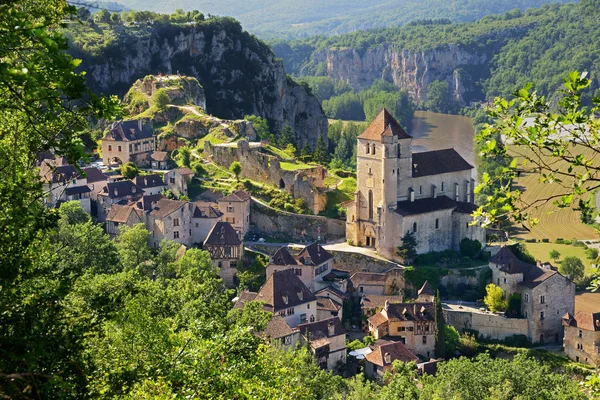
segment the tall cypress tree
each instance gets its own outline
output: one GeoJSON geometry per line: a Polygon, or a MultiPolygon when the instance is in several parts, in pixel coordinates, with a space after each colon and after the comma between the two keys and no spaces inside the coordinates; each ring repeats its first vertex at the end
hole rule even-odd
{"type": "Polygon", "coordinates": [[[318,162],[316,163],[324,164],[328,162],[328,157],[327,146],[326,146],[324,141],[323,136],[319,136],[313,154],[313,161],[318,162]]]}
{"type": "Polygon", "coordinates": [[[436,290],[436,296],[434,301],[435,309],[435,354],[437,358],[445,358],[445,323],[442,311],[441,301],[440,297],[439,290],[436,290]]]}

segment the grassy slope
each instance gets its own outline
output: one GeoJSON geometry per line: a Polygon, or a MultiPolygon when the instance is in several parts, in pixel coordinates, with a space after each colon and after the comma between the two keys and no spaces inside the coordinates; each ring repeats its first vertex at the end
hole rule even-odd
{"type": "Polygon", "coordinates": [[[547,243],[526,243],[526,247],[529,251],[537,260],[548,261],[555,266],[558,266],[563,259],[568,256],[574,256],[580,258],[586,267],[586,273],[590,272],[592,260],[587,259],[585,253],[586,248],[563,244],[547,243]],[[550,250],[556,250],[561,254],[560,258],[556,261],[550,259],[549,254],[550,250]]]}

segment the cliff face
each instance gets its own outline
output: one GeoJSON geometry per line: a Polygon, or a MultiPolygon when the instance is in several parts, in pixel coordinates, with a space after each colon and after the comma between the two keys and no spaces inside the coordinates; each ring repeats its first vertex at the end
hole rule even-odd
{"type": "Polygon", "coordinates": [[[412,50],[402,49],[386,43],[376,48],[369,48],[362,55],[354,49],[331,49],[316,51],[313,55],[313,64],[326,63],[329,78],[346,80],[356,89],[369,88],[375,79],[383,79],[406,91],[413,100],[420,103],[427,99],[427,89],[429,84],[436,80],[447,81],[452,91],[452,96],[460,103],[464,103],[472,98],[475,87],[475,78],[488,69],[487,64],[488,57],[485,53],[472,50],[467,50],[454,45],[450,45],[430,50],[412,50]]]}
{"type": "Polygon", "coordinates": [[[283,68],[266,45],[242,30],[239,24],[226,21],[219,21],[195,26],[179,26],[165,25],[135,30],[135,34],[127,28],[120,27],[115,40],[92,55],[81,48],[73,47],[74,55],[83,60],[81,68],[86,71],[88,85],[97,92],[123,95],[135,80],[150,74],[180,74],[195,77],[203,87],[206,99],[206,111],[222,118],[235,119],[251,114],[262,116],[268,119],[274,131],[278,133],[285,124],[292,126],[299,143],[306,141],[313,147],[321,134],[327,140],[327,120],[318,101],[303,88],[287,78],[283,68]]]}

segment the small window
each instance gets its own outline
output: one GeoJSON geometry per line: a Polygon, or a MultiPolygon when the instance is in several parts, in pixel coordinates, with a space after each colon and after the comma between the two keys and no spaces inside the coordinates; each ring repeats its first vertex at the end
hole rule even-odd
{"type": "Polygon", "coordinates": [[[231,212],[230,213],[234,212],[234,207],[232,206],[228,206],[227,208],[227,212],[231,212]]]}
{"type": "Polygon", "coordinates": [[[178,227],[179,225],[179,218],[175,218],[174,220],[173,218],[173,225],[174,227],[178,227]]]}
{"type": "Polygon", "coordinates": [[[199,227],[199,223],[195,223],[195,227],[198,228],[199,227]]]}
{"type": "Polygon", "coordinates": [[[529,296],[530,295],[526,294],[524,296],[524,301],[527,302],[529,301],[529,296]]]}
{"type": "Polygon", "coordinates": [[[230,248],[229,246],[224,248],[224,253],[225,257],[231,257],[231,246],[230,248]]]}
{"type": "Polygon", "coordinates": [[[112,145],[108,145],[108,151],[112,151],[112,145]]]}
{"type": "Polygon", "coordinates": [[[543,304],[545,303],[545,296],[541,295],[543,296],[540,296],[540,303],[543,304]]]}
{"type": "Polygon", "coordinates": [[[169,181],[171,184],[175,184],[175,179],[174,177],[170,177],[169,181]]]}
{"type": "Polygon", "coordinates": [[[419,195],[423,194],[422,193],[422,185],[420,185],[419,188],[419,195]]]}
{"type": "Polygon", "coordinates": [[[359,288],[359,292],[362,293],[364,292],[364,289],[361,285],[359,288]]]}
{"type": "Polygon", "coordinates": [[[529,312],[525,311],[525,318],[528,318],[528,313],[529,312]]]}
{"type": "Polygon", "coordinates": [[[179,231],[174,231],[173,234],[174,239],[178,239],[179,237],[179,231]]]}
{"type": "Polygon", "coordinates": [[[122,150],[122,146],[119,145],[118,147],[118,151],[121,152],[122,150]]]}
{"type": "Polygon", "coordinates": [[[423,344],[427,344],[427,336],[422,336],[422,342],[423,344]]]}
{"type": "Polygon", "coordinates": [[[288,310],[287,308],[287,313],[288,317],[290,315],[294,315],[295,311],[294,312],[294,308],[289,308],[288,310]]]}
{"type": "Polygon", "coordinates": [[[429,332],[429,325],[425,325],[425,332],[429,332]]]}
{"type": "Polygon", "coordinates": [[[374,143],[372,146],[372,154],[375,155],[376,153],[376,147],[374,143]]]}
{"type": "Polygon", "coordinates": [[[582,338],[582,330],[579,330],[578,333],[578,337],[581,338],[582,338]]]}
{"type": "Polygon", "coordinates": [[[443,180],[441,183],[441,192],[444,192],[445,184],[445,183],[443,180]]]}
{"type": "Polygon", "coordinates": [[[302,323],[306,323],[307,322],[307,318],[306,314],[301,314],[300,317],[300,321],[301,325],[302,323]]]}
{"type": "Polygon", "coordinates": [[[292,337],[290,336],[286,336],[284,339],[284,344],[287,345],[291,345],[292,339],[292,337]]]}
{"type": "Polygon", "coordinates": [[[397,158],[400,158],[401,156],[401,145],[399,144],[397,144],[397,158]]]}
{"type": "Polygon", "coordinates": [[[415,233],[417,232],[417,222],[413,222],[412,230],[414,234],[415,233]]]}
{"type": "Polygon", "coordinates": [[[506,283],[506,278],[504,278],[504,283],[506,283]]]}
{"type": "Polygon", "coordinates": [[[311,315],[310,318],[310,322],[315,322],[315,318],[314,315],[311,315]]]}
{"type": "Polygon", "coordinates": [[[366,144],[366,154],[370,154],[370,145],[368,144],[366,144]]]}
{"type": "Polygon", "coordinates": [[[435,229],[439,229],[439,219],[436,219],[435,222],[435,229]]]}
{"type": "Polygon", "coordinates": [[[372,170],[370,167],[368,170],[368,174],[371,175],[372,175],[372,170]]]}
{"type": "Polygon", "coordinates": [[[310,303],[307,303],[307,309],[310,309],[310,303]]]}
{"type": "Polygon", "coordinates": [[[543,320],[544,318],[544,312],[542,312],[544,311],[540,312],[540,320],[543,320]]]}
{"type": "Polygon", "coordinates": [[[583,349],[583,345],[580,343],[577,344],[577,349],[580,350],[582,350],[583,349]]]}

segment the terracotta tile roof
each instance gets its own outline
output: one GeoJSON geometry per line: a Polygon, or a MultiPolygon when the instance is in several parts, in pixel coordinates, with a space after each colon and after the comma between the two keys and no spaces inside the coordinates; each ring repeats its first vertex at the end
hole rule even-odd
{"type": "Polygon", "coordinates": [[[523,281],[518,284],[526,287],[533,288],[537,286],[558,273],[558,272],[554,270],[541,268],[537,266],[529,264],[518,259],[510,249],[508,246],[503,246],[497,254],[490,258],[489,262],[500,266],[500,271],[510,274],[523,274],[523,281]]]}
{"type": "Polygon", "coordinates": [[[389,304],[387,311],[388,319],[396,319],[402,321],[434,321],[434,316],[435,312],[433,303],[429,302],[420,302],[416,303],[405,303],[389,304]]]}
{"type": "Polygon", "coordinates": [[[219,199],[219,202],[223,201],[224,202],[245,202],[249,200],[250,200],[251,196],[246,191],[240,190],[236,190],[231,194],[227,196],[223,197],[219,199]]]}
{"type": "Polygon", "coordinates": [[[149,175],[143,175],[134,177],[134,182],[138,187],[145,188],[149,188],[162,186],[166,186],[162,178],[159,174],[153,174],[149,175]]]}
{"type": "Polygon", "coordinates": [[[103,188],[102,193],[107,195],[111,198],[121,198],[129,196],[141,195],[143,193],[143,189],[134,184],[131,180],[122,180],[124,181],[110,182],[103,188]]]}
{"type": "Polygon", "coordinates": [[[228,246],[239,246],[242,242],[238,234],[235,230],[230,223],[226,222],[218,221],[213,227],[209,233],[203,245],[228,246]]]}
{"type": "Polygon", "coordinates": [[[183,167],[181,168],[177,168],[172,171],[176,171],[179,175],[184,175],[182,176],[188,175],[192,175],[196,174],[189,168],[187,167],[183,167]]]}
{"type": "Polygon", "coordinates": [[[318,297],[317,300],[317,309],[325,311],[336,312],[340,310],[342,306],[340,304],[329,298],[318,297]]]}
{"type": "Polygon", "coordinates": [[[421,288],[420,290],[419,288],[418,295],[424,294],[422,295],[428,295],[435,296],[435,293],[432,287],[427,280],[425,282],[421,288]]]}
{"type": "Polygon", "coordinates": [[[149,159],[154,160],[152,161],[162,162],[167,161],[169,157],[167,152],[161,151],[154,151],[148,155],[149,159]]]}
{"type": "Polygon", "coordinates": [[[381,136],[396,136],[400,139],[404,139],[411,138],[389,112],[384,108],[375,118],[368,127],[358,138],[377,141],[381,141],[381,136]]]}
{"type": "Polygon", "coordinates": [[[331,344],[331,340],[329,340],[327,336],[322,332],[318,331],[313,333],[309,333],[309,338],[310,346],[314,349],[318,349],[331,344]]]}
{"type": "Polygon", "coordinates": [[[194,211],[193,218],[220,218],[223,214],[218,208],[217,204],[202,201],[193,202],[195,206],[194,211]]]}
{"type": "Polygon", "coordinates": [[[149,213],[153,217],[160,219],[164,218],[176,211],[177,211],[188,203],[184,201],[172,200],[164,197],[159,199],[149,213]]]}
{"type": "Polygon", "coordinates": [[[446,196],[441,196],[433,197],[418,199],[412,202],[410,200],[398,202],[395,212],[403,216],[415,215],[437,211],[456,208],[456,202],[446,196]]]}
{"type": "Polygon", "coordinates": [[[299,265],[293,256],[292,256],[287,247],[280,247],[272,257],[271,264],[284,266],[285,265],[299,265]]]}
{"type": "Polygon", "coordinates": [[[384,340],[379,340],[370,346],[374,351],[366,355],[366,360],[376,365],[383,367],[390,365],[396,360],[407,362],[416,361],[419,359],[411,352],[409,351],[403,343],[399,342],[384,340]],[[386,355],[388,356],[386,361],[386,355]]]}
{"type": "Polygon", "coordinates": [[[381,313],[377,313],[368,319],[369,324],[373,325],[374,327],[378,327],[384,324],[388,324],[388,319],[382,314],[381,313]]]}
{"type": "Polygon", "coordinates": [[[131,120],[129,121],[122,121],[114,122],[109,132],[104,136],[102,140],[117,141],[133,141],[152,137],[152,133],[147,125],[142,124],[142,129],[140,129],[138,120],[131,120]]]}
{"type": "Polygon", "coordinates": [[[235,303],[234,308],[243,308],[246,302],[255,300],[257,293],[248,291],[244,291],[242,292],[241,292],[238,298],[238,301],[235,303]]]}
{"type": "Polygon", "coordinates": [[[75,167],[70,165],[61,165],[55,166],[55,160],[51,160],[48,163],[48,160],[44,160],[40,167],[40,177],[43,182],[52,183],[62,183],[67,182],[80,177],[79,173],[75,167]]]}
{"type": "Polygon", "coordinates": [[[307,246],[299,253],[297,258],[301,261],[300,262],[306,265],[311,265],[316,266],[321,264],[333,258],[334,257],[316,242],[307,246]]]}
{"type": "Polygon", "coordinates": [[[330,318],[319,321],[301,324],[297,326],[297,327],[304,336],[308,335],[309,341],[317,340],[324,337],[329,338],[341,335],[345,335],[346,332],[339,318],[335,317],[330,318]],[[333,334],[329,335],[329,329],[330,323],[333,327],[333,334]]]}
{"type": "Polygon", "coordinates": [[[275,272],[268,278],[266,282],[261,288],[256,296],[255,300],[265,302],[271,311],[275,313],[281,310],[307,303],[316,300],[315,296],[311,292],[295,274],[293,270],[285,270],[275,272]]]}
{"type": "Polygon", "coordinates": [[[563,317],[563,324],[568,326],[576,327],[583,330],[592,331],[600,331],[600,312],[595,313],[579,311],[574,317],[568,314],[563,317]],[[564,317],[571,317],[568,319],[564,317]],[[564,322],[568,322],[566,324],[564,322]]]}
{"type": "Polygon", "coordinates": [[[106,181],[108,180],[108,176],[103,173],[100,169],[93,167],[83,169],[84,173],[85,172],[88,184],[97,182],[106,181]]]}
{"type": "Polygon", "coordinates": [[[272,339],[276,339],[291,335],[292,334],[298,331],[290,327],[287,323],[282,317],[278,315],[274,315],[271,319],[267,324],[264,331],[259,334],[259,336],[268,338],[272,339]]]}
{"type": "Polygon", "coordinates": [[[412,160],[413,166],[412,177],[419,177],[473,169],[473,166],[466,161],[453,148],[446,149],[415,153],[412,154],[412,160]]]}
{"type": "Polygon", "coordinates": [[[358,272],[354,274],[350,277],[350,281],[351,281],[354,287],[356,287],[361,284],[368,285],[385,285],[386,277],[386,273],[358,272]]]}
{"type": "Polygon", "coordinates": [[[107,215],[106,221],[109,221],[119,223],[126,223],[131,213],[134,212],[134,208],[130,206],[124,205],[120,205],[116,204],[111,206],[107,215]]]}
{"type": "Polygon", "coordinates": [[[402,295],[394,296],[378,295],[364,294],[361,299],[362,304],[363,308],[368,309],[372,309],[383,308],[387,300],[390,303],[402,303],[403,299],[402,295]]]}
{"type": "Polygon", "coordinates": [[[65,189],[65,194],[68,196],[80,194],[87,193],[91,192],[91,189],[86,185],[82,186],[78,186],[65,189]]]}

